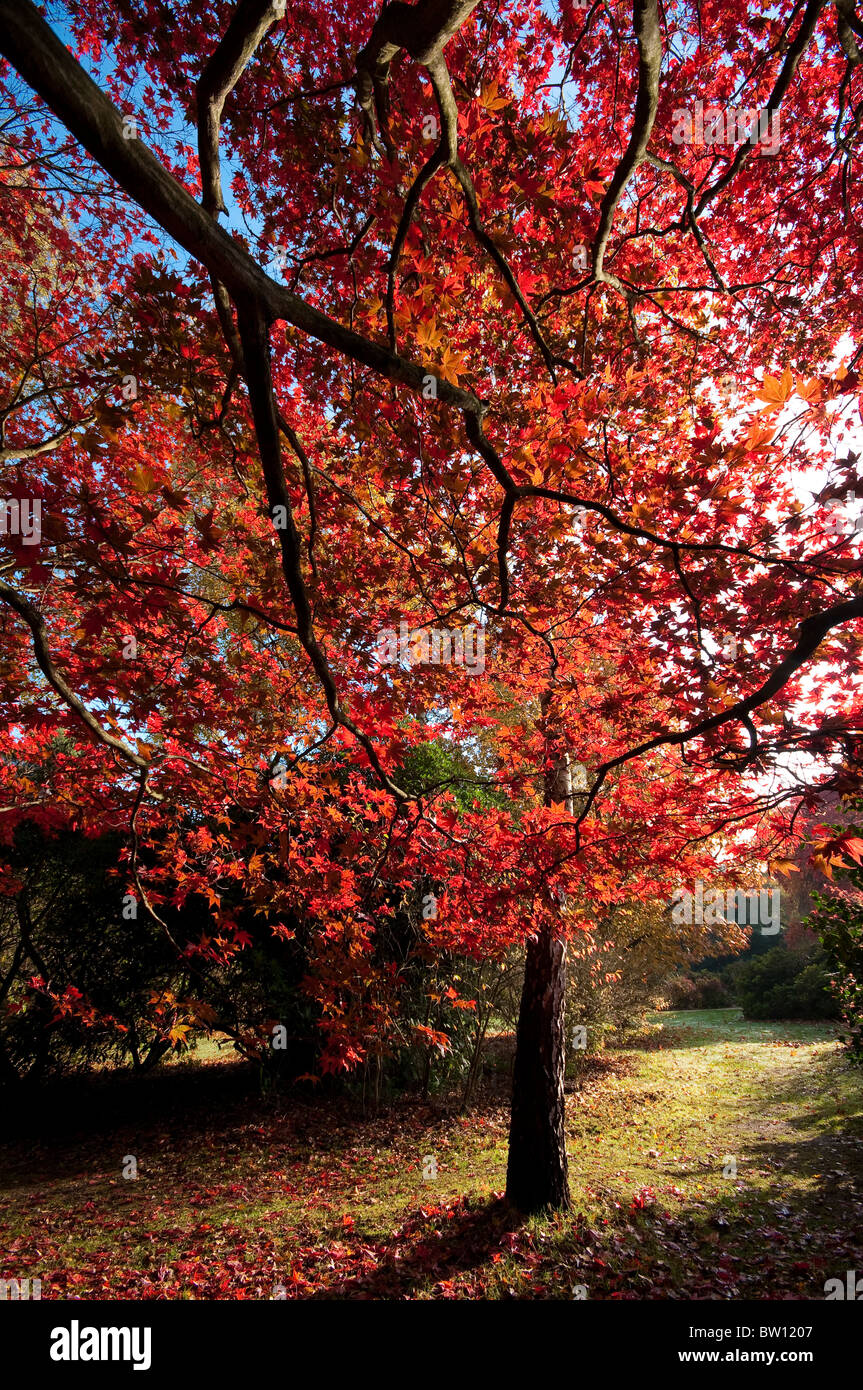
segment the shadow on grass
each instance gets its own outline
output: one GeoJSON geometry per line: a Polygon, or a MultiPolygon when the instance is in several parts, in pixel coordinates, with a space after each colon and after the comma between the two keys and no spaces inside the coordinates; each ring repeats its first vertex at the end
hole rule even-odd
{"type": "MultiPolygon", "coordinates": [[[[184,1062],[144,1076],[119,1071],[67,1078],[37,1088],[23,1086],[0,1094],[4,1131],[0,1148],[0,1188],[6,1191],[56,1182],[58,1174],[102,1173],[109,1166],[117,1167],[123,1154],[170,1153],[177,1164],[204,1162],[216,1151],[242,1162],[243,1154],[254,1155],[254,1166],[268,1149],[279,1152],[273,1166],[312,1159],[342,1159],[364,1145],[385,1149],[406,1133],[429,1137],[452,1126],[460,1110],[459,1093],[427,1100],[410,1093],[381,1104],[378,1110],[364,1109],[360,1094],[329,1078],[319,1086],[285,1081],[276,1089],[262,1095],[258,1066],[240,1059],[213,1063],[184,1062]]],[[[470,1109],[471,1124],[489,1117],[499,1121],[510,1080],[493,1074],[478,1091],[470,1109]]]]}
{"type": "Polygon", "coordinates": [[[837,1022],[821,1020],[757,1020],[744,1018],[740,1007],[721,1010],[671,1011],[653,1016],[662,1028],[627,1034],[620,1044],[628,1050],[648,1052],[685,1050],[715,1045],[720,1042],[726,1045],[745,1044],[755,1045],[786,1044],[807,1045],[836,1039],[841,1030],[837,1022]]]}
{"type": "Polygon", "coordinates": [[[501,1246],[522,1228],[524,1220],[499,1197],[485,1202],[461,1203],[447,1214],[444,1225],[436,1225],[434,1209],[414,1213],[401,1229],[394,1244],[384,1255],[374,1272],[341,1282],[336,1288],[314,1291],[305,1296],[310,1300],[388,1299],[394,1296],[409,1297],[421,1290],[451,1282],[469,1274],[479,1278],[496,1253],[500,1259],[501,1246]]]}
{"type": "Polygon", "coordinates": [[[254,1065],[240,1059],[210,1064],[180,1063],[139,1076],[127,1071],[108,1071],[94,1075],[65,1077],[37,1087],[26,1083],[3,1089],[4,1138],[58,1140],[88,1133],[96,1134],[129,1124],[144,1126],[177,1116],[189,1122],[213,1120],[214,1106],[238,1104],[259,1093],[258,1070],[254,1065]]]}
{"type": "Polygon", "coordinates": [[[297,1291],[297,1298],[312,1300],[352,1300],[425,1297],[466,1298],[572,1299],[575,1286],[584,1286],[588,1299],[754,1300],[823,1299],[826,1279],[844,1278],[847,1269],[863,1269],[863,1190],[860,1173],[846,1173],[842,1180],[824,1172],[808,1192],[789,1197],[784,1173],[816,1172],[825,1150],[816,1140],[754,1146],[745,1164],[773,1165],[776,1172],[765,1191],[734,1190],[678,1202],[671,1187],[648,1197],[633,1193],[630,1206],[611,1193],[604,1212],[526,1221],[499,1199],[460,1205],[456,1211],[416,1213],[379,1254],[375,1270],[339,1280],[331,1287],[297,1291]]]}

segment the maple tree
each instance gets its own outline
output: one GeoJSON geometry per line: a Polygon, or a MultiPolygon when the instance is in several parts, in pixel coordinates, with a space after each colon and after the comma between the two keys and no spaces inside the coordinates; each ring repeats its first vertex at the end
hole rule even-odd
{"type": "MultiPolygon", "coordinates": [[[[273,0],[191,6],[79,0],[65,8],[65,43],[29,0],[0,0],[4,75],[3,242],[8,261],[0,448],[6,497],[41,504],[41,543],[8,525],[2,538],[3,836],[25,821],[124,836],[128,890],[152,925],[192,902],[207,909],[199,936],[175,943],[189,974],[250,947],[239,904],[279,939],[306,930],[326,1068],[354,1067],[397,1032],[398,965],[374,950],[401,897],[432,884],[436,915],[416,920],[417,948],[499,959],[518,942],[528,946],[515,1067],[508,1196],[522,1210],[569,1203],[563,1117],[565,937],[618,904],[662,900],[678,882],[784,857],[800,806],[859,782],[861,548],[843,500],[858,488],[859,226],[860,23],[851,0],[785,3],[769,15],[750,3],[505,3],[465,0],[284,6],[273,0]],[[463,752],[462,762],[409,787],[402,770],[434,739],[463,752]],[[775,148],[718,118],[743,110],[777,136],[775,148]],[[470,628],[483,661],[439,659],[470,628]],[[398,658],[382,661],[381,633],[399,634],[398,658]]],[[[430,1048],[447,1046],[443,1032],[417,1026],[430,1048]]]]}

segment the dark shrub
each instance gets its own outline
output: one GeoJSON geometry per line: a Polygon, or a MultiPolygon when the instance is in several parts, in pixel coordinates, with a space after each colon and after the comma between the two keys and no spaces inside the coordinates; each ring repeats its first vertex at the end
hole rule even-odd
{"type": "Polygon", "coordinates": [[[732,1001],[720,976],[707,973],[675,977],[666,988],[666,999],[669,1008],[674,1010],[685,1009],[710,1009],[728,1007],[732,1001]]]}
{"type": "Polygon", "coordinates": [[[743,1009],[745,1017],[753,1019],[812,1019],[837,1017],[838,1007],[831,988],[827,959],[820,947],[797,953],[780,943],[759,957],[744,962],[733,968],[732,973],[738,1001],[743,1009]]]}

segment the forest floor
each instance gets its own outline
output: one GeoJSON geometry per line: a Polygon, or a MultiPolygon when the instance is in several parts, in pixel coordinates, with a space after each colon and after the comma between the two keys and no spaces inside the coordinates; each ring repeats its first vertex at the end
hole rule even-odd
{"type": "Polygon", "coordinates": [[[53,1097],[41,1119],[5,1146],[0,1162],[0,1277],[42,1278],[42,1298],[531,1298],[822,1299],[825,1280],[863,1271],[863,1077],[848,1067],[829,1024],[743,1022],[738,1009],[656,1015],[644,1032],[616,1050],[575,1056],[566,1089],[572,1213],[519,1222],[501,1201],[506,1166],[509,1039],[498,1038],[489,1059],[497,1069],[467,1116],[444,1103],[401,1099],[364,1118],[356,1100],[286,1094],[249,1098],[254,1075],[234,1063],[173,1065],[143,1082],[106,1077],[84,1097],[74,1091],[53,1097]],[[130,1155],[137,1159],[137,1180],[121,1176],[130,1155]]]}

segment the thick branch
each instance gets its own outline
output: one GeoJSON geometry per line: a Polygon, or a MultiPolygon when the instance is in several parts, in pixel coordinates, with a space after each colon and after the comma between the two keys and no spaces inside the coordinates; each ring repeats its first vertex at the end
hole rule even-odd
{"type": "MultiPolygon", "coordinates": [[[[256,299],[269,321],[282,319],[345,356],[421,394],[429,368],[400,357],[332,319],[271,279],[242,247],[191,196],[139,140],[123,138],[124,117],[77,62],[29,0],[0,0],[0,50],[91,155],[155,221],[226,286],[234,298],[256,299]]],[[[481,408],[476,396],[440,378],[437,387],[438,399],[459,409],[475,411],[481,408]]]]}
{"type": "Polygon", "coordinates": [[[294,522],[292,506],[281,462],[280,426],[273,388],[267,325],[256,305],[242,302],[237,307],[246,378],[269,505],[281,547],[283,572],[297,620],[297,634],[321,684],[333,722],[348,730],[361,744],[383,785],[401,801],[407,796],[386,774],[372,741],[356,726],[342,706],[332,672],[314,632],[311,608],[302,575],[300,535],[294,522]]]}
{"type": "Polygon", "coordinates": [[[356,89],[358,103],[364,114],[369,135],[379,150],[378,131],[379,117],[386,113],[386,94],[390,64],[400,49],[404,48],[416,62],[428,67],[440,55],[444,46],[470,15],[480,0],[421,0],[414,5],[392,0],[385,7],[373,27],[367,44],[356,56],[356,89]]]}
{"type": "Polygon", "coordinates": [[[197,84],[198,144],[203,193],[202,206],[212,215],[226,212],[221,186],[219,152],[219,138],[221,117],[225,102],[269,29],[285,14],[285,0],[240,0],[224,34],[197,84]]]}
{"type": "Polygon", "coordinates": [[[36,444],[30,445],[11,446],[0,448],[0,463],[22,461],[28,460],[55,449],[78,430],[91,422],[94,417],[90,416],[82,418],[73,425],[64,427],[53,435],[36,444]]]}
{"type": "Polygon", "coordinates": [[[863,35],[863,27],[856,17],[854,0],[836,0],[837,20],[837,30],[840,43],[851,65],[857,65],[861,60],[860,49],[854,36],[855,29],[858,34],[863,35]]]}
{"type": "Polygon", "coordinates": [[[599,224],[592,250],[593,275],[599,280],[610,280],[603,268],[604,258],[617,206],[631,178],[644,158],[657,111],[662,48],[656,0],[635,0],[633,11],[633,24],[639,47],[638,85],[631,136],[623,157],[616,169],[602,201],[599,224]]]}

